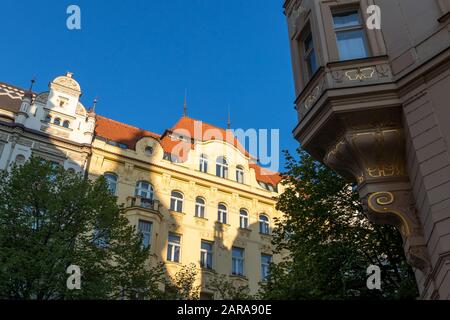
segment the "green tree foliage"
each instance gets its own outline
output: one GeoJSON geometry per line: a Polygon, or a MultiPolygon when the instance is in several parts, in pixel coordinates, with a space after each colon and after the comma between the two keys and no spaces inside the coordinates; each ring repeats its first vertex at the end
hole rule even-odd
{"type": "Polygon", "coordinates": [[[220,300],[247,300],[256,299],[250,293],[250,289],[247,284],[239,285],[236,284],[227,277],[229,276],[223,275],[215,274],[211,279],[208,284],[209,289],[216,293],[216,298],[220,300]]]}
{"type": "Polygon", "coordinates": [[[191,263],[191,264],[182,266],[175,276],[169,279],[166,284],[167,288],[165,298],[173,300],[195,300],[199,299],[200,291],[200,286],[194,284],[196,280],[198,273],[195,264],[191,263]]]}
{"type": "Polygon", "coordinates": [[[299,150],[299,161],[286,152],[287,166],[284,183],[286,190],[278,199],[277,208],[286,214],[285,219],[277,221],[274,233],[274,242],[277,252],[283,253],[290,252],[281,264],[271,266],[270,276],[262,291],[262,297],[266,299],[413,299],[418,295],[413,273],[406,262],[399,232],[390,226],[372,225],[365,216],[357,193],[352,190],[352,185],[323,165],[315,161],[304,151],[299,150]],[[366,272],[368,266],[373,264],[381,267],[382,290],[368,290],[366,284],[367,277],[366,272]]]}
{"type": "Polygon", "coordinates": [[[69,173],[61,167],[40,159],[33,158],[24,165],[0,174],[0,299],[143,299],[160,298],[162,293],[158,290],[158,284],[165,280],[162,265],[152,268],[148,267],[149,250],[141,247],[141,237],[122,214],[122,210],[116,203],[117,199],[108,192],[107,185],[102,177],[94,182],[79,175],[69,173]],[[68,290],[66,283],[68,276],[65,269],[70,265],[78,265],[81,269],[81,290],[68,290]]]}

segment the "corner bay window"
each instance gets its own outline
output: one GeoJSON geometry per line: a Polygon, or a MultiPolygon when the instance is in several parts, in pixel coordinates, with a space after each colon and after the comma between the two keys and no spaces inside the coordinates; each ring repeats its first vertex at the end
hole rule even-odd
{"type": "Polygon", "coordinates": [[[154,193],[153,187],[152,186],[149,182],[143,181],[138,181],[136,185],[135,194],[136,196],[140,196],[142,198],[141,201],[141,205],[145,207],[149,207],[153,201],[154,193]]]}
{"type": "Polygon", "coordinates": [[[139,220],[138,225],[138,231],[142,234],[143,238],[142,241],[142,245],[144,248],[148,248],[150,246],[151,242],[151,231],[152,223],[147,221],[141,220],[139,220]]]}
{"type": "Polygon", "coordinates": [[[232,275],[236,275],[243,276],[244,274],[244,249],[236,247],[232,247],[232,275]]]}
{"type": "Polygon", "coordinates": [[[168,241],[167,260],[169,261],[176,262],[180,262],[181,242],[181,236],[171,233],[169,233],[168,241]]]}
{"type": "Polygon", "coordinates": [[[339,55],[339,60],[348,60],[368,57],[368,54],[366,36],[364,26],[361,16],[358,10],[352,10],[350,11],[337,11],[333,13],[333,28],[336,35],[336,38],[339,55]]]}

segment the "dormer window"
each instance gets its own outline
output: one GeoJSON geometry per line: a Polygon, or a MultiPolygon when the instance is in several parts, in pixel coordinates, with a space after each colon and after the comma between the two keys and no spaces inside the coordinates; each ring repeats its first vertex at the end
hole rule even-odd
{"type": "Polygon", "coordinates": [[[221,156],[216,159],[216,176],[223,178],[228,178],[228,165],[227,160],[223,157],[221,156]]]}

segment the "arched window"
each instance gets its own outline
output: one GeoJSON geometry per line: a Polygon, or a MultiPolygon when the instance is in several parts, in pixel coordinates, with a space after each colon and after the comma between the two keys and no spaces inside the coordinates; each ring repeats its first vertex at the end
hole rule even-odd
{"type": "Polygon", "coordinates": [[[48,123],[50,123],[52,118],[50,115],[48,115],[46,116],[44,121],[48,123]]]}
{"type": "Polygon", "coordinates": [[[269,234],[270,232],[269,222],[269,218],[265,215],[264,214],[260,214],[259,217],[259,225],[260,233],[265,234],[269,234]]]}
{"type": "Polygon", "coordinates": [[[61,119],[59,118],[55,118],[53,123],[56,125],[60,125],[61,123],[61,119]]]}
{"type": "Polygon", "coordinates": [[[248,227],[248,212],[244,209],[240,209],[240,228],[245,229],[249,228],[248,227]]]}
{"type": "Polygon", "coordinates": [[[104,176],[105,180],[106,179],[109,191],[114,195],[116,194],[117,184],[117,180],[118,180],[116,175],[112,173],[108,173],[104,174],[104,176]]]}
{"type": "Polygon", "coordinates": [[[66,128],[69,128],[70,126],[70,122],[67,120],[64,121],[62,126],[66,128]]]}
{"type": "Polygon", "coordinates": [[[16,166],[22,166],[26,161],[26,159],[24,155],[19,154],[19,155],[16,156],[15,163],[16,166]]]}
{"type": "Polygon", "coordinates": [[[219,177],[223,178],[227,178],[228,176],[228,164],[225,158],[221,156],[216,159],[216,175],[219,177]]]}
{"type": "Polygon", "coordinates": [[[67,169],[67,172],[70,174],[75,175],[76,173],[75,169],[74,168],[71,168],[67,169]]]}
{"type": "Polygon", "coordinates": [[[154,190],[152,186],[149,182],[145,181],[138,181],[136,185],[135,194],[137,196],[139,196],[143,198],[144,199],[153,200],[154,192],[154,190]]]}
{"type": "Polygon", "coordinates": [[[203,198],[199,197],[196,198],[195,212],[195,216],[198,217],[204,218],[205,216],[205,201],[203,198]]]}
{"type": "Polygon", "coordinates": [[[183,212],[183,194],[179,192],[175,191],[172,191],[171,195],[170,210],[178,212],[183,212]]]}
{"type": "Polygon", "coordinates": [[[236,169],[236,181],[239,183],[244,183],[244,168],[241,166],[237,166],[236,169]]]}
{"type": "Polygon", "coordinates": [[[199,164],[199,171],[206,173],[208,172],[208,157],[205,155],[203,153],[200,157],[199,164]]]}
{"type": "Polygon", "coordinates": [[[221,223],[226,224],[227,222],[227,208],[225,204],[221,203],[218,206],[218,221],[221,223]]]}

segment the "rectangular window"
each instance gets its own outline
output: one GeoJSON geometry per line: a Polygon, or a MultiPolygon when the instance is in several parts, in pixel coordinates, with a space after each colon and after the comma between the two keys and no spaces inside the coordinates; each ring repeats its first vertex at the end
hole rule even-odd
{"type": "Polygon", "coordinates": [[[206,241],[201,240],[200,263],[201,267],[204,268],[208,269],[212,269],[213,253],[213,243],[206,241]]]}
{"type": "Polygon", "coordinates": [[[266,281],[269,274],[269,267],[273,256],[265,254],[261,254],[261,277],[262,281],[266,281]]]}
{"type": "Polygon", "coordinates": [[[316,54],[313,37],[311,32],[307,31],[303,39],[304,57],[305,61],[308,71],[309,78],[313,78],[312,77],[318,69],[316,54]]]}
{"type": "Polygon", "coordinates": [[[199,166],[199,170],[202,172],[207,173],[208,169],[208,161],[205,157],[201,157],[200,159],[199,166]]]}
{"type": "Polygon", "coordinates": [[[243,169],[239,168],[237,168],[236,171],[236,181],[239,183],[244,183],[244,173],[243,169]]]}
{"type": "Polygon", "coordinates": [[[141,220],[139,220],[138,225],[138,231],[141,233],[143,237],[142,241],[142,245],[145,249],[146,248],[150,247],[151,241],[151,235],[152,223],[147,221],[141,220]]]}
{"type": "Polygon", "coordinates": [[[169,261],[176,262],[180,262],[181,244],[181,236],[171,233],[169,233],[168,242],[167,260],[169,261]]]}
{"type": "Polygon", "coordinates": [[[232,275],[238,275],[243,276],[244,274],[244,249],[236,247],[232,247],[232,275]]]}
{"type": "Polygon", "coordinates": [[[348,60],[364,58],[368,57],[367,43],[364,25],[360,14],[358,10],[338,12],[333,13],[333,28],[336,35],[337,44],[339,55],[339,60],[348,60]]]}

